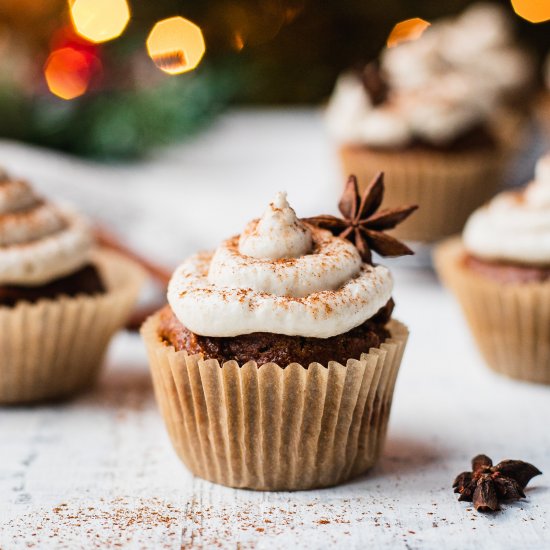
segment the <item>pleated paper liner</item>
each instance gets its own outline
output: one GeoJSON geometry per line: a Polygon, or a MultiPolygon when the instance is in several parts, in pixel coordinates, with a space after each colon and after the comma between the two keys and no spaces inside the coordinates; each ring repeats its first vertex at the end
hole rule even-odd
{"type": "Polygon", "coordinates": [[[221,365],[215,360],[202,360],[200,356],[188,356],[185,351],[177,352],[158,337],[158,314],[148,319],[141,330],[148,351],[156,396],[175,450],[187,467],[197,476],[227,486],[260,490],[301,490],[334,485],[360,474],[372,467],[382,451],[396,379],[408,335],[408,329],[396,320],[389,325],[392,337],[378,349],[372,349],[358,360],[350,359],[346,366],[331,361],[327,367],[313,362],[308,369],[294,362],[284,369],[273,363],[258,366],[252,361],[241,366],[232,360],[221,365]]]}
{"type": "Polygon", "coordinates": [[[546,384],[550,384],[550,281],[524,284],[503,284],[471,272],[462,264],[465,252],[460,239],[456,238],[442,243],[435,251],[435,261],[436,267],[444,283],[453,291],[461,305],[475,340],[486,362],[494,371],[515,379],[546,384]]]}
{"type": "Polygon", "coordinates": [[[22,303],[12,308],[0,307],[0,404],[28,403],[65,397],[88,387],[95,381],[109,342],[114,333],[123,326],[133,307],[144,279],[143,270],[133,262],[116,253],[99,249],[94,255],[93,262],[98,267],[108,291],[94,296],[63,297],[53,300],[42,300],[36,304],[22,303]]]}
{"type": "Polygon", "coordinates": [[[385,171],[385,193],[384,206],[389,208],[411,204],[418,204],[420,208],[416,213],[391,232],[397,237],[410,242],[430,243],[461,231],[469,215],[496,193],[499,188],[504,157],[500,150],[479,152],[449,153],[438,151],[383,151],[354,146],[344,146],[339,150],[344,177],[355,173],[362,191],[378,171],[385,171]]]}

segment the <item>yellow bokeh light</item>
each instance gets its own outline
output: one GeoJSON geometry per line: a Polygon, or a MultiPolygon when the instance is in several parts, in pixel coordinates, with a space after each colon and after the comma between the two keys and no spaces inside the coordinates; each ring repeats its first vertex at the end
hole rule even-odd
{"type": "Polygon", "coordinates": [[[91,70],[90,63],[85,54],[70,47],[65,47],[51,53],[46,62],[44,69],[44,74],[49,90],[55,95],[63,99],[69,100],[80,96],[84,94],[88,87],[91,75],[91,70]]]}
{"type": "Polygon", "coordinates": [[[195,24],[181,16],[177,16],[157,22],[148,36],[146,44],[148,53],[159,69],[169,74],[179,74],[193,70],[199,63],[205,51],[205,43],[201,29],[195,24]]]}
{"type": "Polygon", "coordinates": [[[121,35],[128,23],[130,18],[130,10],[126,0],[70,0],[70,11],[72,22],[77,33],[88,40],[95,43],[103,42],[114,39],[121,35]]]}
{"type": "Polygon", "coordinates": [[[512,6],[517,15],[532,23],[541,23],[550,20],[550,0],[512,0],[512,6]]]}
{"type": "Polygon", "coordinates": [[[430,23],[420,18],[414,18],[405,20],[395,25],[390,34],[387,40],[387,47],[394,47],[403,42],[412,41],[418,39],[430,25],[430,23]]]}

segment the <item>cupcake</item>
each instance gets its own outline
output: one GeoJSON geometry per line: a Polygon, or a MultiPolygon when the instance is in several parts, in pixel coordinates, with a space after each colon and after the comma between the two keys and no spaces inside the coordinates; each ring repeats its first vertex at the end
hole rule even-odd
{"type": "Polygon", "coordinates": [[[489,366],[498,372],[517,379],[550,384],[550,154],[538,161],[534,181],[521,190],[502,193],[472,215],[465,228],[462,239],[454,239],[440,245],[435,254],[435,262],[442,279],[457,296],[481,352],[489,366]]]}
{"type": "Polygon", "coordinates": [[[412,202],[421,205],[420,213],[399,227],[395,235],[407,240],[429,243],[461,231],[469,214],[492,196],[498,189],[505,154],[509,149],[509,116],[494,116],[526,86],[531,74],[528,56],[512,45],[508,28],[497,9],[478,6],[455,20],[446,20],[433,24],[420,39],[385,50],[377,64],[370,63],[362,72],[348,73],[339,78],[327,109],[326,116],[329,131],[338,144],[343,173],[354,173],[367,182],[381,164],[386,167],[388,206],[412,202]]]}
{"type": "Polygon", "coordinates": [[[195,475],[226,486],[265,490],[295,490],[334,485],[370,469],[379,457],[385,437],[395,383],[408,334],[407,328],[392,317],[392,276],[385,266],[372,264],[371,249],[388,256],[408,254],[411,250],[383,232],[407,217],[414,208],[378,211],[383,195],[383,181],[381,175],[369,186],[361,201],[355,179],[351,177],[340,205],[345,220],[327,215],[300,221],[282,193],[278,193],[261,218],[250,222],[241,234],[227,240],[214,252],[203,252],[190,257],[175,271],[168,288],[168,306],[147,320],[142,329],[150,361],[156,396],[176,453],[195,475]]]}
{"type": "Polygon", "coordinates": [[[91,229],[86,220],[69,208],[52,204],[38,197],[27,183],[1,174],[0,182],[0,404],[24,403],[65,397],[90,386],[96,377],[111,336],[123,325],[136,299],[143,277],[141,268],[123,257],[108,251],[94,249],[91,229]]]}

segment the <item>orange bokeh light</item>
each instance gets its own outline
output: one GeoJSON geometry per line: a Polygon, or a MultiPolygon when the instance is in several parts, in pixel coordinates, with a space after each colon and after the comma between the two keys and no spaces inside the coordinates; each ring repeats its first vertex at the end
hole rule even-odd
{"type": "Polygon", "coordinates": [[[233,37],[232,44],[235,50],[240,51],[243,49],[245,44],[243,36],[240,32],[237,31],[234,35],[233,37]]]}
{"type": "Polygon", "coordinates": [[[387,40],[387,47],[394,47],[403,42],[412,41],[418,39],[430,25],[430,23],[420,18],[414,18],[405,20],[395,25],[390,34],[387,40]]]}
{"type": "Polygon", "coordinates": [[[511,3],[516,14],[532,23],[541,23],[550,20],[550,0],[512,0],[511,3]]]}
{"type": "Polygon", "coordinates": [[[68,100],[78,97],[84,94],[88,88],[92,74],[92,66],[93,62],[86,53],[70,47],[66,47],[53,51],[47,59],[44,69],[44,74],[49,90],[55,95],[63,99],[68,100]]]}
{"type": "Polygon", "coordinates": [[[78,34],[91,42],[98,43],[114,39],[121,35],[128,23],[130,18],[130,9],[126,0],[70,0],[70,14],[75,29],[78,34]]]}
{"type": "Polygon", "coordinates": [[[179,74],[193,70],[200,62],[205,51],[205,44],[201,29],[197,25],[182,17],[176,16],[157,22],[148,36],[146,44],[148,53],[159,69],[171,75],[179,74]]]}

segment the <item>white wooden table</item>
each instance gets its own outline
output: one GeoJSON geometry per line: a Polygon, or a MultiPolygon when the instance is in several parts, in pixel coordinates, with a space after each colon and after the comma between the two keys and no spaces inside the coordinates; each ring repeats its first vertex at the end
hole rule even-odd
{"type": "MultiPolygon", "coordinates": [[[[226,489],[192,477],[175,456],[156,408],[143,349],[137,335],[121,334],[113,343],[101,381],[93,391],[63,405],[0,409],[0,549],[37,548],[359,548],[449,549],[550,548],[550,476],[535,477],[527,493],[528,500],[509,505],[499,514],[483,515],[457,500],[450,487],[455,474],[468,468],[471,457],[482,451],[495,459],[524,458],[550,474],[550,388],[508,381],[487,371],[476,351],[457,306],[428,269],[396,269],[396,315],[410,326],[412,335],[397,386],[386,449],[380,464],[368,475],[337,488],[299,493],[263,493],[226,489]]],[[[10,143],[0,143],[0,162],[16,173],[34,179],[40,188],[74,199],[91,213],[115,224],[134,244],[161,260],[172,263],[195,249],[214,245],[223,237],[239,231],[244,221],[258,214],[276,190],[286,189],[299,215],[330,211],[338,195],[336,163],[316,112],[235,112],[222,118],[216,126],[193,142],[172,149],[134,166],[99,166],[10,143]]]]}

